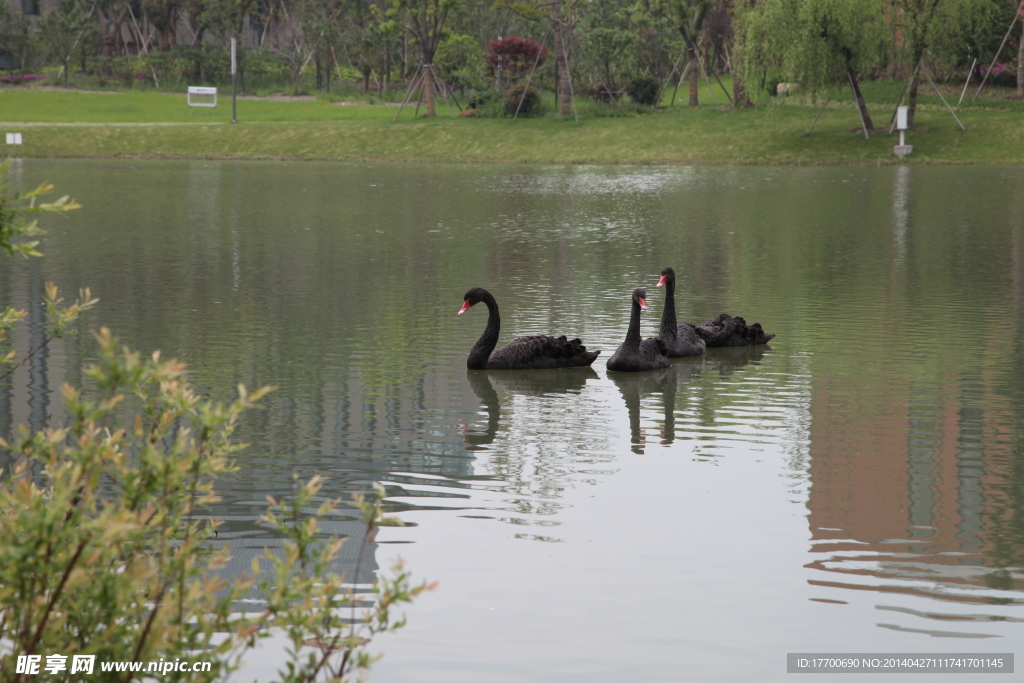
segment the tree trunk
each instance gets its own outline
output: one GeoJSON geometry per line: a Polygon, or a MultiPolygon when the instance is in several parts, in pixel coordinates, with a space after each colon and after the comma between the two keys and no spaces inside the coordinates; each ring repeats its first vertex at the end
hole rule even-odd
{"type": "Polygon", "coordinates": [[[908,111],[907,124],[908,128],[912,128],[914,124],[914,119],[917,105],[920,76],[919,70],[916,70],[910,84],[908,99],[908,111]]]}
{"type": "Polygon", "coordinates": [[[864,99],[858,84],[856,72],[848,62],[847,67],[847,71],[850,82],[865,128],[869,131],[873,130],[874,126],[864,99]]]}
{"type": "Polygon", "coordinates": [[[912,59],[913,76],[909,87],[908,100],[908,118],[907,123],[909,128],[913,128],[916,110],[921,73],[919,66],[923,57],[924,47],[913,50],[912,59]]]}
{"type": "Polygon", "coordinates": [[[696,44],[691,41],[687,41],[687,49],[689,53],[690,67],[688,76],[689,86],[689,106],[695,107],[699,106],[698,92],[699,78],[699,58],[696,44]]]}
{"type": "Polygon", "coordinates": [[[744,83],[734,69],[733,74],[733,103],[734,108],[749,108],[753,106],[744,83]]]}
{"type": "Polygon", "coordinates": [[[556,1],[553,5],[551,17],[553,36],[553,43],[556,54],[558,118],[565,118],[571,115],[571,80],[568,55],[569,51],[566,42],[565,27],[562,20],[562,10],[561,3],[556,1]]]}
{"type": "Polygon", "coordinates": [[[100,52],[104,58],[111,58],[119,55],[119,50],[121,27],[127,15],[128,5],[120,8],[111,8],[109,14],[103,10],[98,1],[94,0],[94,4],[99,20],[102,51],[100,52]]]}
{"type": "Polygon", "coordinates": [[[1018,57],[1017,74],[1017,81],[1016,94],[1020,97],[1024,97],[1024,21],[1022,21],[1022,37],[1021,37],[1018,57]]]}
{"type": "Polygon", "coordinates": [[[430,65],[425,65],[422,71],[423,79],[422,86],[423,96],[425,103],[425,116],[432,117],[436,116],[433,80],[430,65]]]}

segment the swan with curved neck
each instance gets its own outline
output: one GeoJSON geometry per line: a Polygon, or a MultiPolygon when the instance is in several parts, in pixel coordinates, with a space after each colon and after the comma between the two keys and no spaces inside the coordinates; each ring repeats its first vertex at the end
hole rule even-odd
{"type": "Polygon", "coordinates": [[[661,271],[661,276],[656,286],[665,288],[665,302],[660,331],[658,339],[662,341],[668,350],[668,357],[685,357],[696,356],[704,354],[706,349],[705,341],[699,337],[694,327],[687,323],[677,323],[676,319],[674,298],[675,282],[675,274],[673,268],[667,267],[661,271]]]}
{"type": "Polygon", "coordinates": [[[587,366],[591,365],[601,351],[588,351],[578,338],[570,340],[563,336],[557,338],[543,335],[522,337],[513,340],[503,347],[495,351],[500,329],[500,316],[496,301],[488,291],[481,288],[474,288],[465,293],[463,305],[458,314],[462,314],[481,301],[488,307],[488,321],[483,333],[471,351],[467,361],[467,368],[496,370],[509,369],[546,369],[587,366]]]}
{"type": "Polygon", "coordinates": [[[625,340],[607,362],[607,368],[612,371],[623,372],[634,372],[668,367],[667,349],[664,343],[658,339],[651,338],[641,341],[640,326],[640,316],[641,310],[646,310],[646,291],[642,288],[636,288],[632,295],[632,305],[630,321],[625,340]]]}

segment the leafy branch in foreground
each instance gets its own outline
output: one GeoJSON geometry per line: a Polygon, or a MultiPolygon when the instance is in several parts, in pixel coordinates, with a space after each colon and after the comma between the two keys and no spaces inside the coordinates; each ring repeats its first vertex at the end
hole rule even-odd
{"type": "MultiPolygon", "coordinates": [[[[431,587],[413,584],[399,562],[394,576],[374,584],[375,601],[357,602],[355,589],[328,569],[343,540],[323,540],[316,536],[319,517],[330,513],[339,503],[323,503],[316,515],[306,512],[323,482],[318,478],[300,488],[292,503],[273,504],[265,520],[287,538],[285,558],[274,558],[274,581],[259,581],[267,608],[254,622],[236,610],[242,596],[256,584],[259,571],[223,580],[218,574],[230,558],[228,547],[216,544],[218,521],[209,516],[208,506],[218,501],[214,481],[236,470],[229,457],[243,447],[232,439],[240,415],[273,389],[268,386],[250,394],[240,385],[237,399],[227,404],[202,399],[187,381],[184,364],[154,353],[148,358],[120,346],[106,327],[94,335],[99,343],[99,361],[85,369],[87,391],[64,384],[61,392],[67,417],[65,426],[32,432],[22,426],[16,438],[0,441],[0,466],[0,513],[0,682],[26,683],[42,673],[75,675],[68,656],[92,656],[97,665],[87,680],[124,683],[158,676],[167,681],[224,681],[258,639],[284,631],[292,643],[283,681],[339,680],[374,661],[365,649],[373,635],[405,625],[391,610],[431,587]],[[204,664],[203,671],[177,669],[182,657],[204,664]],[[142,663],[142,670],[104,668],[103,663],[142,663]]],[[[72,306],[63,309],[56,286],[46,285],[50,338],[64,333],[80,312],[97,303],[86,289],[72,306]]],[[[11,235],[37,234],[34,223],[20,222],[20,233],[6,228],[19,223],[27,206],[12,204],[0,182],[0,244],[11,254],[11,235]]],[[[371,499],[355,498],[365,526],[356,572],[379,525],[398,523],[382,514],[383,487],[371,499]]],[[[8,308],[0,314],[0,327],[12,325],[25,314],[8,308]]],[[[35,243],[22,243],[21,254],[33,256],[35,243]]]]}
{"type": "MultiPolygon", "coordinates": [[[[323,482],[319,476],[300,487],[291,504],[270,499],[271,508],[262,520],[286,538],[283,557],[265,550],[265,559],[273,565],[273,580],[260,581],[261,593],[267,598],[267,608],[255,624],[265,636],[280,628],[288,638],[288,661],[279,678],[285,683],[311,682],[317,680],[345,681],[350,674],[362,672],[380,657],[369,654],[367,647],[376,634],[401,629],[405,624],[404,617],[396,618],[391,611],[401,603],[410,603],[423,592],[434,588],[437,584],[413,583],[401,560],[392,565],[392,575],[373,584],[373,600],[360,599],[355,583],[369,542],[374,538],[380,526],[400,526],[402,521],[383,514],[384,487],[375,482],[373,496],[354,495],[354,504],[365,527],[352,580],[329,570],[345,539],[323,540],[317,536],[318,518],[335,512],[340,501],[323,501],[314,516],[303,518],[302,510],[314,505],[323,482]]],[[[254,558],[252,572],[259,571],[258,562],[254,558]]]]}
{"type": "MultiPolygon", "coordinates": [[[[81,208],[79,204],[65,196],[55,202],[36,204],[39,197],[52,191],[53,185],[44,182],[31,192],[10,194],[10,184],[7,178],[11,163],[8,159],[0,164],[0,247],[11,256],[18,253],[27,258],[42,256],[35,248],[39,241],[18,242],[17,239],[45,234],[38,226],[38,219],[29,219],[30,213],[63,212],[81,208]]],[[[78,319],[79,314],[98,303],[88,288],[81,290],[78,300],[70,306],[62,308],[58,288],[52,283],[46,283],[45,294],[48,326],[47,333],[42,342],[28,352],[18,364],[0,373],[0,382],[55,338],[75,333],[68,327],[78,319]]],[[[0,311],[0,344],[6,339],[6,330],[26,316],[26,311],[8,307],[0,311]]],[[[0,367],[15,362],[18,351],[12,350],[5,353],[0,348],[0,367]]]]}
{"type": "MultiPolygon", "coordinates": [[[[16,671],[14,655],[93,654],[101,661],[153,660],[201,650],[211,655],[224,654],[230,645],[221,635],[230,627],[230,599],[248,584],[244,580],[228,587],[214,574],[227,560],[226,552],[215,550],[209,542],[216,529],[215,521],[194,519],[200,508],[217,500],[212,477],[234,470],[227,457],[241,447],[230,439],[240,413],[270,390],[266,388],[249,395],[240,386],[238,399],[228,405],[201,400],[184,379],[184,364],[160,358],[159,352],[144,360],[127,349],[120,351],[108,329],[97,333],[101,360],[85,370],[98,398],[86,399],[81,391],[65,384],[61,391],[69,421],[66,427],[31,433],[22,428],[18,438],[0,444],[10,450],[15,463],[0,492],[0,643],[10,644],[11,656],[0,659],[0,680],[26,681],[26,673],[16,671]],[[128,427],[116,427],[129,391],[139,407],[128,427]]],[[[210,673],[189,680],[215,680],[232,668],[231,660],[213,661],[210,673]]],[[[123,681],[132,680],[131,672],[115,677],[123,681]]]]}
{"type": "Polygon", "coordinates": [[[37,203],[37,199],[53,190],[53,186],[45,182],[39,185],[34,191],[10,193],[10,184],[7,178],[11,163],[10,159],[0,162],[0,247],[11,256],[17,253],[25,257],[42,256],[35,248],[39,241],[14,241],[21,238],[41,236],[46,232],[38,227],[38,219],[29,219],[28,214],[37,213],[59,213],[81,208],[75,201],[66,196],[49,203],[37,203]]]}
{"type": "MultiPolygon", "coordinates": [[[[344,681],[376,660],[366,649],[375,634],[399,629],[406,623],[394,610],[434,586],[413,583],[400,561],[364,600],[346,577],[329,571],[344,539],[323,539],[317,532],[320,518],[333,513],[340,501],[323,501],[315,513],[308,514],[324,482],[318,477],[299,488],[292,501],[272,502],[263,521],[286,538],[284,556],[265,553],[274,570],[267,574],[254,562],[251,575],[224,580],[217,573],[230,558],[228,547],[214,548],[217,524],[203,509],[218,500],[213,480],[236,469],[228,457],[243,447],[231,440],[239,415],[272,389],[264,388],[249,395],[240,385],[236,401],[225,404],[202,400],[184,378],[185,365],[155,353],[147,359],[119,346],[107,329],[95,334],[100,345],[100,361],[86,369],[94,399],[65,383],[62,394],[69,419],[67,427],[30,433],[23,428],[18,437],[0,445],[10,450],[16,462],[0,489],[0,681],[27,682],[30,676],[16,669],[17,655],[96,655],[99,662],[172,660],[191,653],[212,664],[208,672],[163,672],[165,680],[224,681],[258,640],[284,632],[289,642],[286,669],[278,673],[282,682],[344,681]],[[255,620],[237,613],[236,604],[256,584],[267,607],[255,620]]],[[[378,485],[372,497],[355,496],[364,530],[355,575],[379,526],[401,523],[382,514],[383,488],[378,485]]],[[[96,681],[132,681],[136,674],[97,671],[96,681]]]]}

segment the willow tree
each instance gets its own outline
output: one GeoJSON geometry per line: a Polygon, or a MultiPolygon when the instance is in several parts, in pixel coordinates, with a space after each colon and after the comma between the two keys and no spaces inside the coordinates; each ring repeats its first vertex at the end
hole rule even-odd
{"type": "Polygon", "coordinates": [[[978,36],[985,32],[985,28],[998,20],[999,8],[997,4],[1001,0],[893,0],[893,16],[896,31],[901,37],[904,54],[911,77],[908,100],[908,125],[913,126],[922,72],[917,67],[927,54],[929,62],[937,61],[941,66],[953,67],[968,51],[978,36]]]}
{"type": "Polygon", "coordinates": [[[800,82],[808,90],[830,89],[844,82],[850,85],[866,130],[874,126],[859,86],[860,76],[874,67],[887,64],[892,33],[886,19],[890,4],[888,0],[765,0],[752,7],[736,8],[742,13],[746,47],[742,56],[741,74],[747,82],[759,76],[766,67],[777,67],[788,81],[800,82]]]}
{"type": "Polygon", "coordinates": [[[445,34],[445,25],[449,12],[457,5],[457,0],[390,0],[391,4],[390,14],[397,22],[399,26],[413,38],[419,50],[423,75],[423,96],[425,103],[426,116],[431,117],[436,116],[434,86],[431,72],[434,55],[445,34]]]}

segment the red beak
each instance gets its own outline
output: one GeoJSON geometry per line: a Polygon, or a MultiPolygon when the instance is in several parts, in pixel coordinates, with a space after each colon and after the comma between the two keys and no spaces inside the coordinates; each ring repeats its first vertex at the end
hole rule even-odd
{"type": "Polygon", "coordinates": [[[471,306],[472,305],[468,299],[467,299],[464,303],[460,310],[458,311],[458,315],[460,315],[467,311],[471,306]]]}
{"type": "Polygon", "coordinates": [[[644,298],[639,298],[638,300],[641,310],[647,310],[646,301],[644,298]]]}
{"type": "Polygon", "coordinates": [[[666,275],[662,275],[659,280],[659,281],[656,286],[657,287],[661,287],[665,284],[667,276],[666,275]]]}

